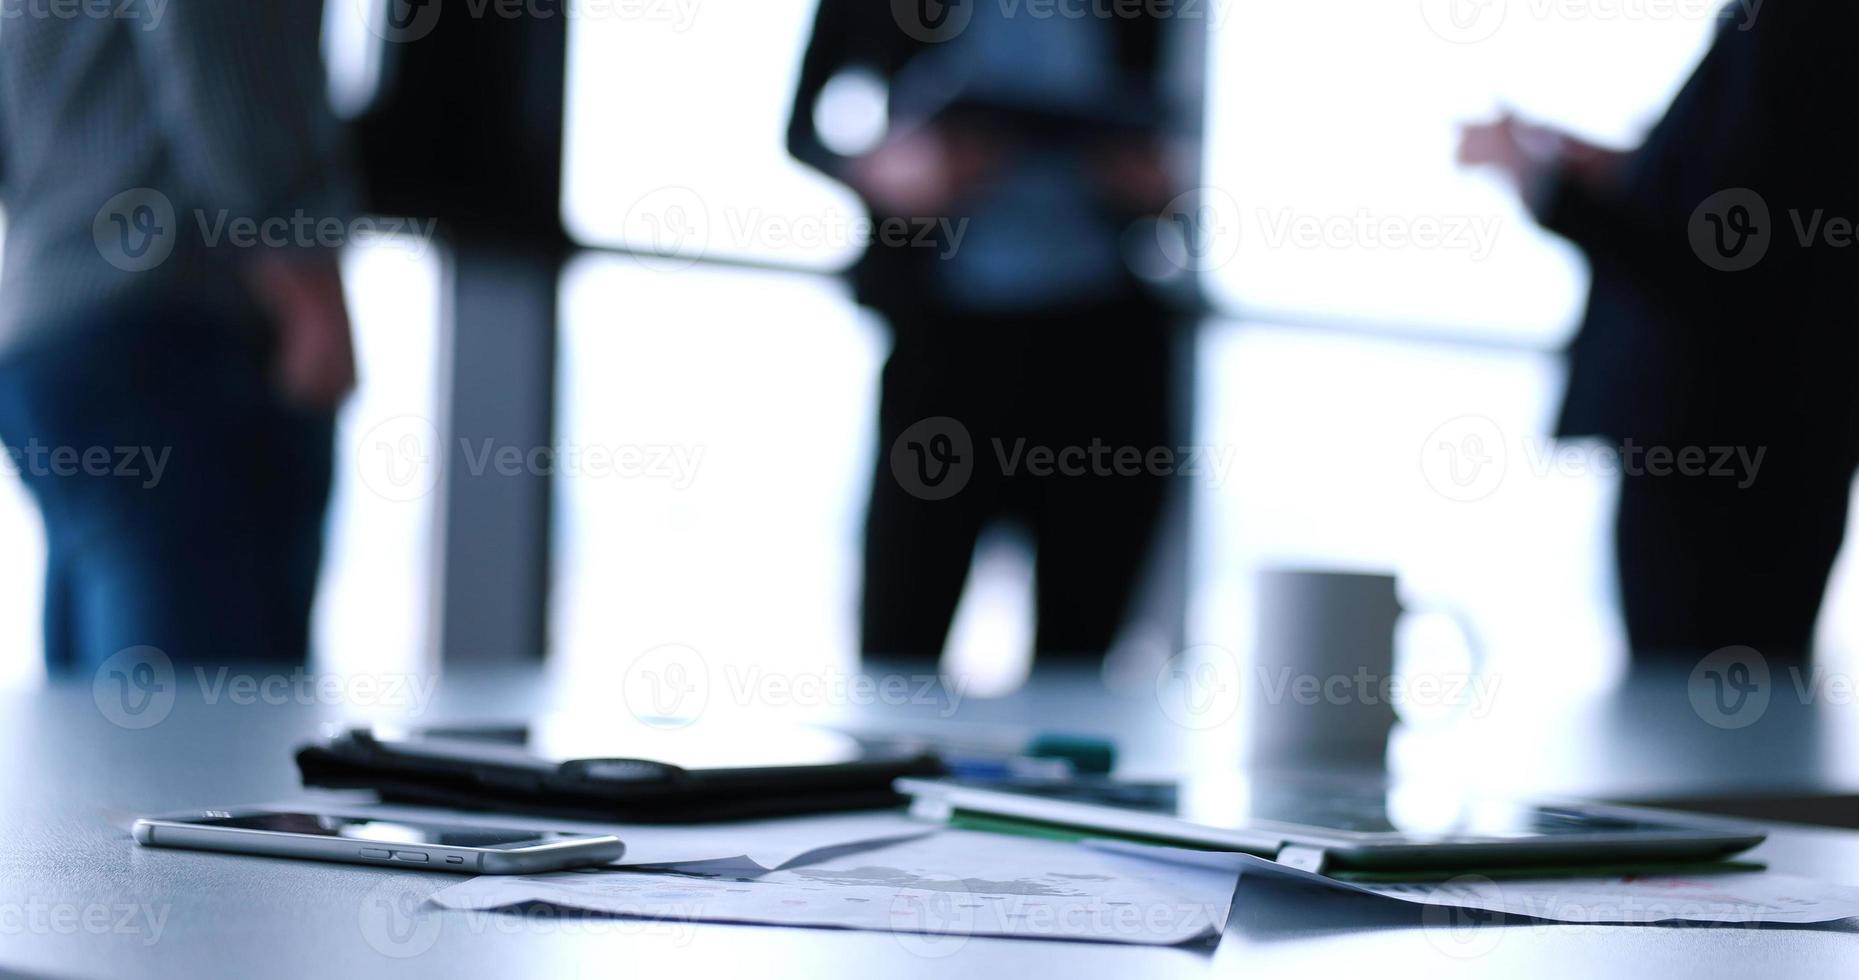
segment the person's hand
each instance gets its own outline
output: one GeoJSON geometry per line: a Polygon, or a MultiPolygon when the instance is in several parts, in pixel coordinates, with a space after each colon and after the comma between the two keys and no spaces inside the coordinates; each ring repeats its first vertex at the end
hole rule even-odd
{"type": "Polygon", "coordinates": [[[1491,166],[1503,173],[1516,188],[1526,193],[1550,170],[1563,169],[1581,179],[1597,184],[1605,184],[1613,179],[1619,168],[1623,153],[1580,140],[1557,129],[1527,122],[1506,111],[1496,121],[1466,125],[1461,128],[1458,159],[1465,166],[1491,166]]]}
{"type": "Polygon", "coordinates": [[[888,139],[871,152],[852,161],[848,181],[876,209],[886,214],[928,217],[946,215],[953,204],[983,184],[997,169],[999,154],[984,136],[928,124],[888,139]]]}
{"type": "Polygon", "coordinates": [[[1466,166],[1487,166],[1495,168],[1517,188],[1528,188],[1549,161],[1535,151],[1538,147],[1526,145],[1527,125],[1508,113],[1494,121],[1461,126],[1458,154],[1459,164],[1466,166]]]}
{"type": "Polygon", "coordinates": [[[270,313],[277,332],[275,371],[277,385],[289,400],[307,409],[333,411],[357,383],[350,322],[345,305],[339,270],[333,255],[266,253],[251,265],[247,278],[262,306],[270,313]]]}

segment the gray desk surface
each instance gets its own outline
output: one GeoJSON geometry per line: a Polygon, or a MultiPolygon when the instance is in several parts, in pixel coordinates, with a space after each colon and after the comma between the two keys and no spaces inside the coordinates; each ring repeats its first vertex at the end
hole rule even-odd
{"type": "MultiPolygon", "coordinates": [[[[407,971],[433,975],[690,977],[773,974],[811,978],[934,975],[1088,977],[1508,975],[1512,976],[1851,976],[1859,953],[1859,925],[1807,929],[1574,927],[1511,923],[1461,947],[1410,908],[1250,879],[1241,882],[1225,935],[1216,948],[1197,950],[973,939],[941,957],[887,934],[715,925],[651,925],[618,921],[513,920],[425,908],[384,935],[379,903],[385,872],[342,865],[137,848],[122,828],[138,813],[285,798],[298,791],[288,749],[353,711],[288,694],[280,703],[236,703],[224,690],[216,700],[183,682],[169,714],[155,726],[135,731],[110,722],[85,682],[0,697],[0,970],[59,976],[370,976],[407,971]]],[[[1827,723],[1776,717],[1763,739],[1723,732],[1649,696],[1634,710],[1592,705],[1560,721],[1515,720],[1521,740],[1494,746],[1497,735],[1452,738],[1479,773],[1499,758],[1548,789],[1590,788],[1682,792],[1748,783],[1779,790],[1854,783],[1839,752],[1787,749],[1790,740],[1826,747],[1827,723]],[[1650,722],[1671,737],[1642,751],[1626,752],[1617,738],[1643,738],[1650,722]]],[[[1011,699],[962,703],[957,717],[1030,722],[1117,735],[1136,769],[1160,769],[1205,749],[1191,739],[1226,736],[1157,723],[1154,697],[1106,694],[1093,681],[1063,677],[1011,699]]],[[[449,677],[420,717],[425,721],[518,717],[558,702],[561,690],[540,677],[449,677]]],[[[1859,886],[1859,832],[1780,828],[1756,854],[1778,869],[1859,886]]]]}

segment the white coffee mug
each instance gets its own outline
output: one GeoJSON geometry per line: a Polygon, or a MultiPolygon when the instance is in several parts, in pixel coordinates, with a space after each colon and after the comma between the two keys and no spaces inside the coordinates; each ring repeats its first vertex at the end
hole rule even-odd
{"type": "MultiPolygon", "coordinates": [[[[1257,578],[1256,639],[1247,683],[1252,765],[1260,769],[1283,769],[1313,765],[1341,769],[1380,769],[1385,766],[1387,746],[1406,679],[1396,677],[1395,634],[1402,617],[1418,610],[1405,610],[1398,597],[1396,578],[1386,574],[1279,569],[1262,571],[1257,578]]],[[[1466,618],[1450,610],[1439,610],[1458,624],[1472,655],[1474,673],[1483,656],[1466,618]]]]}

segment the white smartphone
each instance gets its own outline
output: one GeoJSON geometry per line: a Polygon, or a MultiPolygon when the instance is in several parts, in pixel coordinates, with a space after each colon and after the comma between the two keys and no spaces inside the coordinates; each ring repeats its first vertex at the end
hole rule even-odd
{"type": "Polygon", "coordinates": [[[157,818],[141,818],[133,826],[134,839],[142,845],[321,860],[469,874],[527,874],[601,865],[621,858],[626,845],[615,837],[378,819],[367,817],[248,808],[229,810],[210,810],[157,818]]]}

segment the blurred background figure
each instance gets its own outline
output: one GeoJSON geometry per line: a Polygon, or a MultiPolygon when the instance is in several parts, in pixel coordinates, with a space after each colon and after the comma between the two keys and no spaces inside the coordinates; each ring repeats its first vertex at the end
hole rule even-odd
{"type": "Polygon", "coordinates": [[[0,34],[0,138],[4,143],[5,262],[0,284],[0,431],[46,521],[48,554],[44,625],[49,670],[87,670],[124,648],[153,645],[178,662],[303,661],[331,476],[333,412],[355,380],[348,321],[334,252],[303,227],[348,217],[353,197],[337,125],[329,112],[320,50],[321,4],[313,0],[169,0],[153,18],[12,16],[0,34]],[[243,221],[270,222],[273,233],[258,241],[235,231],[243,221]]]}
{"type": "Polygon", "coordinates": [[[1825,111],[1859,93],[1859,10],[1844,2],[1799,0],[1763,6],[1753,22],[1725,15],[1709,52],[1641,147],[1618,153],[1509,116],[1463,131],[1461,161],[1497,166],[1512,178],[1540,223],[1581,247],[1593,266],[1593,280],[1583,327],[1572,345],[1569,381],[1557,431],[1564,437],[1599,436],[1618,447],[1623,477],[1615,533],[1617,567],[1628,640],[1636,656],[1695,655],[1729,645],[1748,645],[1783,661],[1807,656],[1829,574],[1844,535],[1859,432],[1859,331],[1859,257],[1842,223],[1859,212],[1854,135],[1825,111]]]}
{"type": "MultiPolygon", "coordinates": [[[[886,482],[938,459],[935,428],[881,445],[873,437],[883,361],[911,344],[855,304],[840,275],[863,250],[868,210],[849,184],[881,140],[935,131],[944,145],[1011,114],[1013,135],[1082,161],[1092,127],[1060,125],[1061,99],[983,113],[989,98],[911,81],[955,73],[959,48],[1006,35],[1134,36],[1127,20],[1065,16],[1122,4],[1004,4],[1028,19],[994,31],[1001,5],[885,3],[830,14],[807,83],[822,96],[796,114],[795,95],[821,0],[663,5],[664,17],[493,16],[374,0],[325,4],[331,100],[351,121],[369,218],[404,218],[425,231],[348,244],[341,252],[365,385],[344,402],[316,627],[318,669],[381,672],[502,659],[592,677],[671,640],[691,645],[719,669],[844,670],[860,655],[858,603],[874,468],[886,482]],[[628,473],[470,473],[487,446],[639,449],[695,463],[628,473]],[[920,9],[950,17],[920,41],[899,24],[920,9]],[[845,94],[869,123],[847,140],[845,94]]],[[[1229,219],[1191,263],[1207,309],[1176,346],[1173,406],[1212,465],[1173,480],[1159,543],[1107,678],[1119,691],[1146,688],[1152,672],[1124,652],[1215,644],[1244,657],[1257,631],[1257,573],[1284,568],[1394,572],[1407,600],[1474,618],[1511,704],[1603,689],[1626,661],[1611,554],[1620,470],[1599,440],[1543,444],[1567,391],[1566,350],[1590,292],[1581,252],[1529,221],[1504,182],[1454,162],[1460,123],[1505,106],[1603,146],[1637,146],[1699,63],[1723,20],[1698,8],[1611,18],[1581,5],[1485,5],[1472,33],[1433,5],[1342,0],[1342,6],[1238,2],[1164,5],[1170,111],[1189,151],[1179,172],[1229,219]],[[1469,438],[1498,460],[1462,487],[1451,464],[1469,438]]],[[[207,276],[182,248],[133,275],[98,251],[97,223],[131,266],[149,199],[105,209],[114,193],[159,187],[191,233],[197,204],[151,178],[120,176],[73,205],[66,185],[101,169],[214,171],[187,183],[296,184],[300,160],[345,183],[320,152],[273,153],[280,139],[320,148],[289,106],[262,113],[231,151],[165,135],[268,101],[317,45],[238,44],[267,68],[264,88],[240,83],[247,61],[209,60],[222,74],[184,89],[141,79],[120,123],[92,124],[98,102],[22,53],[32,34],[95,37],[108,77],[185,26],[187,0],[171,0],[153,31],[23,15],[8,23],[10,244],[5,304],[39,307],[73,238],[38,246],[47,206],[71,213],[91,284],[127,283],[133,296],[178,294],[182,280],[231,285],[239,320],[249,249],[205,249],[207,276]],[[32,132],[114,134],[93,152],[26,153],[32,132]],[[42,115],[67,87],[72,115],[54,130],[42,115]],[[164,133],[158,154],[130,135],[164,133]]],[[[988,193],[977,178],[962,202],[920,248],[876,246],[858,270],[862,294],[908,327],[918,294],[957,312],[1039,306],[1087,262],[999,291],[994,255],[1082,254],[1095,235],[1003,250],[1005,217],[1075,195],[1048,179],[1037,194],[988,193]]],[[[1033,611],[1031,553],[987,536],[974,559],[945,648],[950,665],[991,693],[1025,684],[1033,611]]],[[[41,493],[125,489],[117,482],[20,478],[9,455],[0,464],[0,689],[40,678],[41,493]]],[[[117,426],[134,419],[124,384],[21,387],[19,367],[44,338],[78,336],[40,317],[6,343],[0,403],[77,391],[117,426]]],[[[1832,670],[1859,655],[1859,547],[1836,561],[1815,655],[1832,670]]],[[[950,343],[954,402],[998,390],[1037,394],[1043,374],[1013,373],[1006,330],[985,338],[1003,385],[974,381],[983,361],[950,343]]],[[[1701,324],[1725,317],[1698,298],[1796,265],[1781,242],[1751,271],[1718,273],[1666,234],[1662,254],[1718,281],[1681,300],[1701,324]]],[[[960,493],[937,502],[894,493],[898,506],[966,508],[1001,499],[992,434],[968,421],[973,470],[960,493]]],[[[1819,92],[1760,98],[1781,116],[1726,115],[1724,130],[1782,126],[1843,96],[1831,82],[1819,92]]],[[[1413,649],[1463,660],[1437,617],[1415,617],[1413,649]]],[[[1140,358],[1128,357],[1084,403],[1132,399],[1140,358]]],[[[63,359],[38,361],[37,378],[104,373],[112,357],[63,359]]],[[[313,462],[314,454],[216,449],[207,462],[217,481],[236,458],[313,462]]],[[[1684,367],[1654,358],[1612,393],[1665,384],[1684,367]]],[[[202,358],[161,350],[191,371],[139,369],[138,384],[205,375],[202,358]]],[[[1017,81],[1070,41],[1020,45],[1017,81]]],[[[1665,160],[1756,153],[1725,136],[1665,160]]],[[[1775,6],[1728,19],[1760,46],[1775,6]]],[[[180,479],[178,439],[126,433],[107,441],[176,443],[160,485],[180,479]]],[[[287,440],[258,411],[206,414],[287,440]]],[[[934,570],[945,609],[966,551],[934,570]]],[[[1770,199],[1771,230],[1793,237],[1787,202],[1770,199]]],[[[246,380],[267,375],[256,340],[241,357],[246,380]]],[[[1654,291],[1616,271],[1600,293],[1654,291]]],[[[991,134],[978,158],[1024,160],[991,134]]],[[[192,399],[227,397],[213,385],[171,383],[192,399]]],[[[1097,76],[1075,92],[1141,91],[1097,76]]],[[[215,611],[229,620],[254,604],[227,599],[215,611]]],[[[1087,437],[1026,432],[1029,445],[1087,437]]],[[[178,393],[139,402],[182,412],[178,393]]],[[[1662,210],[1688,219],[1702,195],[1662,210]]],[[[1761,329],[1792,330],[1774,306],[1761,329]]],[[[313,100],[302,118],[329,125],[313,100]]]]}
{"type": "Polygon", "coordinates": [[[1007,521],[1029,532],[1035,546],[1035,652],[1046,657],[1101,657],[1115,640],[1156,531],[1168,477],[1152,466],[1127,466],[1127,452],[1171,446],[1171,345],[1180,314],[1132,269],[1129,241],[1138,221],[1159,214],[1180,191],[1164,149],[1170,110],[1161,93],[1162,24],[1150,15],[1037,16],[1030,8],[982,2],[960,23],[912,23],[903,6],[854,0],[823,0],[803,63],[789,130],[789,150],[799,159],[852,187],[868,205],[876,231],[853,275],[858,299],[888,320],[893,346],[883,372],[876,469],[867,516],[860,646],[866,656],[931,662],[942,652],[980,534],[1007,521]],[[835,146],[815,122],[822,91],[850,75],[881,87],[888,105],[886,131],[874,147],[835,146]]]}

